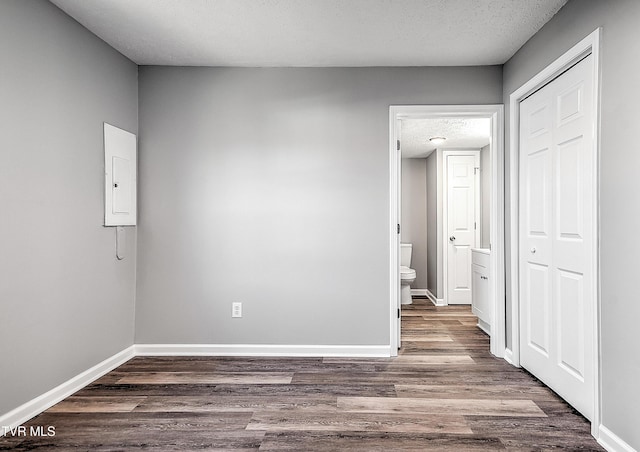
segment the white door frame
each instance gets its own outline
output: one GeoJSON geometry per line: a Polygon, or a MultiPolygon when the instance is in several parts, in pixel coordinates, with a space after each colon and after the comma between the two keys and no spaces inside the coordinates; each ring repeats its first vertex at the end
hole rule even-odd
{"type": "MultiPolygon", "coordinates": [[[[448,161],[447,157],[459,155],[469,155],[470,152],[478,155],[478,162],[480,159],[480,149],[458,149],[448,148],[442,150],[443,169],[442,202],[442,244],[443,248],[442,257],[443,285],[445,305],[450,305],[449,301],[448,270],[449,235],[448,226],[449,201],[448,196],[448,161]]],[[[474,205],[475,209],[474,218],[476,225],[474,233],[475,248],[479,247],[480,239],[480,213],[479,209],[480,203],[480,177],[476,177],[474,181],[474,205]]]]}
{"type": "Polygon", "coordinates": [[[510,113],[509,117],[510,145],[510,223],[509,228],[511,240],[510,247],[511,255],[510,267],[511,279],[510,283],[511,293],[511,348],[506,350],[505,358],[515,366],[520,366],[520,340],[519,259],[519,148],[520,102],[567,70],[588,55],[592,53],[593,75],[594,79],[593,88],[593,116],[594,144],[592,157],[594,161],[593,184],[595,196],[593,201],[594,213],[594,247],[595,255],[593,272],[595,276],[592,290],[595,295],[594,300],[594,351],[594,412],[591,433],[597,438],[601,418],[600,383],[600,276],[599,229],[600,217],[599,202],[600,106],[600,47],[601,29],[598,28],[510,95],[510,113]]]}
{"type": "Polygon", "coordinates": [[[491,105],[410,105],[390,106],[389,119],[389,172],[390,182],[389,213],[390,309],[390,349],[393,356],[397,355],[398,335],[397,313],[400,306],[399,292],[400,286],[399,263],[399,235],[396,228],[400,222],[398,205],[399,161],[397,142],[400,138],[400,132],[396,121],[403,119],[475,118],[489,118],[491,125],[491,174],[490,219],[491,224],[490,239],[492,249],[490,261],[490,271],[494,277],[490,279],[490,298],[493,302],[493,321],[490,345],[492,354],[499,357],[504,357],[506,343],[505,304],[504,211],[504,106],[500,104],[491,105]]]}

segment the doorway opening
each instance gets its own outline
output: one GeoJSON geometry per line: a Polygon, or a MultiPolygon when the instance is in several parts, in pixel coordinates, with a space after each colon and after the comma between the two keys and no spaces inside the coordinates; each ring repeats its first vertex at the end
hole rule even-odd
{"type": "MultiPolygon", "coordinates": [[[[502,358],[505,350],[504,239],[504,188],[503,105],[432,106],[390,106],[390,341],[392,354],[396,354],[401,344],[400,301],[401,278],[400,273],[400,248],[403,224],[401,216],[403,123],[406,131],[413,124],[443,123],[456,124],[486,122],[488,130],[487,146],[490,150],[487,155],[486,170],[492,175],[487,181],[485,189],[487,222],[491,225],[484,244],[490,251],[486,270],[492,276],[486,280],[488,306],[486,310],[493,320],[489,329],[491,353],[502,358]]],[[[448,198],[459,197],[462,201],[457,206],[466,205],[464,214],[455,210],[443,208],[439,211],[442,225],[433,237],[440,243],[439,252],[444,255],[446,246],[459,255],[469,254],[469,263],[460,264],[469,280],[459,281],[462,286],[471,284],[470,249],[482,247],[481,238],[480,178],[473,178],[471,172],[478,172],[476,160],[463,157],[469,153],[469,145],[448,146],[436,142],[434,146],[425,146],[425,152],[440,148],[432,158],[443,169],[451,158],[451,163],[446,172],[448,179],[443,176],[442,181],[455,179],[459,182],[467,181],[467,187],[452,184],[447,191],[444,186],[440,189],[448,194],[448,198]],[[463,239],[448,233],[450,223],[459,228],[463,236],[466,228],[472,242],[463,243],[463,239]],[[471,212],[478,215],[473,219],[469,216],[471,212]],[[455,240],[448,239],[455,236],[455,240]]],[[[455,282],[455,267],[450,267],[444,259],[437,259],[436,268],[431,271],[432,276],[448,283],[452,277],[455,282]]],[[[455,304],[455,298],[438,289],[435,294],[427,287],[424,294],[436,305],[447,305],[450,298],[455,304]]],[[[477,146],[476,151],[479,160],[483,146],[477,146]]],[[[430,137],[425,136],[423,140],[428,142],[430,137]]]]}

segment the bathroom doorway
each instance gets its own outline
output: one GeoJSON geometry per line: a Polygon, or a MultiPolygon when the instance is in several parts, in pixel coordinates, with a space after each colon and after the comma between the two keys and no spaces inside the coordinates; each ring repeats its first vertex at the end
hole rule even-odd
{"type": "Polygon", "coordinates": [[[503,105],[482,106],[391,106],[390,111],[390,203],[391,233],[390,237],[391,301],[391,348],[393,352],[401,346],[400,301],[400,289],[406,285],[406,267],[400,276],[400,258],[406,266],[406,253],[400,253],[400,244],[412,243],[411,269],[416,271],[410,294],[419,297],[428,297],[437,307],[466,301],[462,298],[452,296],[447,288],[455,287],[458,295],[472,288],[471,248],[490,250],[483,258],[488,276],[479,281],[486,281],[485,314],[491,314],[491,353],[503,357],[505,345],[504,257],[503,158],[503,105]],[[453,254],[459,259],[452,262],[446,258],[453,254]],[[468,243],[464,240],[465,234],[474,238],[468,243]],[[459,159],[458,155],[468,155],[473,157],[459,159]]]}

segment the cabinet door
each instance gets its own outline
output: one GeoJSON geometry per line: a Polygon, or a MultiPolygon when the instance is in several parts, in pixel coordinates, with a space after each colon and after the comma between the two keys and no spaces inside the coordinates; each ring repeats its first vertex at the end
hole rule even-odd
{"type": "Polygon", "coordinates": [[[484,293],[487,280],[483,279],[485,276],[486,269],[476,264],[472,264],[472,311],[479,318],[483,320],[486,314],[485,309],[486,302],[483,298],[487,298],[484,293]]]}
{"type": "Polygon", "coordinates": [[[492,318],[492,312],[490,303],[489,292],[489,281],[488,270],[485,268],[483,273],[480,278],[479,303],[481,314],[478,318],[484,323],[483,328],[489,335],[491,330],[492,318]]]}

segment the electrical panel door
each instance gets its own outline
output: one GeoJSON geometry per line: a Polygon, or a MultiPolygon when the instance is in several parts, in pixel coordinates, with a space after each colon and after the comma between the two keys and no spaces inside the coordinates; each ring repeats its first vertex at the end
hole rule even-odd
{"type": "Polygon", "coordinates": [[[136,226],[137,194],[137,168],[136,135],[108,124],[104,123],[105,173],[105,226],[136,226]]]}

